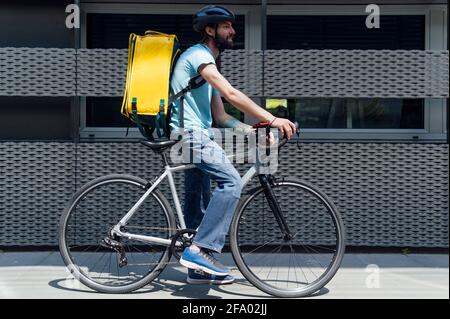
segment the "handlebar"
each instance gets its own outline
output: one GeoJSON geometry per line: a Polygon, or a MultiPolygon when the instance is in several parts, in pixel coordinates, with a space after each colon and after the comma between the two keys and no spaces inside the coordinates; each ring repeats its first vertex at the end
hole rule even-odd
{"type": "MultiPolygon", "coordinates": [[[[260,123],[254,124],[252,127],[256,129],[261,128],[266,128],[266,137],[268,137],[270,132],[270,124],[266,122],[262,122],[260,123]]],[[[279,149],[285,145],[288,141],[288,138],[283,136],[280,141],[278,145],[278,149],[279,149]]],[[[295,132],[299,138],[300,132],[299,128],[299,124],[296,120],[294,123],[296,127],[296,132],[295,132]]]]}

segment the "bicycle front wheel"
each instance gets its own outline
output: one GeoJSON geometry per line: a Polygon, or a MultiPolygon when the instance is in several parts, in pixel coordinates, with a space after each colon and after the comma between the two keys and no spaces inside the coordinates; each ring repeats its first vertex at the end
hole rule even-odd
{"type": "MultiPolygon", "coordinates": [[[[126,293],[140,288],[152,281],[164,269],[170,258],[170,245],[154,244],[139,240],[115,236],[111,231],[147,190],[145,180],[129,175],[114,174],[98,178],[83,186],[73,197],[66,207],[61,218],[59,230],[59,241],[60,251],[65,263],[74,276],[85,285],[99,292],[114,293],[126,293]]],[[[121,231],[136,235],[157,237],[163,239],[171,239],[176,229],[175,219],[169,204],[165,198],[158,190],[154,190],[141,205],[121,231]]]]}
{"type": "Polygon", "coordinates": [[[318,189],[307,183],[299,181],[286,181],[275,182],[272,187],[277,201],[292,235],[291,239],[286,238],[282,233],[267,200],[262,187],[258,187],[242,200],[236,211],[230,230],[230,241],[233,257],[240,271],[254,286],[271,295],[278,297],[301,297],[309,295],[321,289],[336,273],[342,260],[345,248],[345,239],[343,222],[336,208],[329,198],[318,189]]]}

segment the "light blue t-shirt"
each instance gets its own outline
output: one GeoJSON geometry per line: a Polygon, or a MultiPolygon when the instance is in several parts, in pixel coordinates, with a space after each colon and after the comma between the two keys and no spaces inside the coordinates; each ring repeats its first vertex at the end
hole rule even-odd
{"type": "MultiPolygon", "coordinates": [[[[212,124],[211,103],[212,95],[220,95],[219,91],[215,89],[207,82],[198,88],[193,89],[184,95],[184,129],[199,129],[203,130],[211,128],[212,124]]],[[[196,44],[181,54],[174,68],[171,81],[171,89],[173,94],[178,93],[188,85],[189,80],[199,74],[198,69],[202,64],[215,64],[215,60],[212,52],[205,44],[196,44]]],[[[180,98],[174,104],[172,109],[170,126],[174,130],[180,129],[180,98]]]]}

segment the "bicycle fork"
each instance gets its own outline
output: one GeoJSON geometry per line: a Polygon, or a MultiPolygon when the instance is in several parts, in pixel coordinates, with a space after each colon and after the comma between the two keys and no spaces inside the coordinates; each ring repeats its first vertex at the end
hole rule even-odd
{"type": "Polygon", "coordinates": [[[283,240],[286,241],[292,240],[293,236],[288,226],[281,210],[281,208],[276,198],[275,194],[273,190],[274,180],[271,175],[259,175],[259,180],[263,188],[264,193],[268,202],[270,208],[273,213],[277,223],[283,235],[283,240]]]}

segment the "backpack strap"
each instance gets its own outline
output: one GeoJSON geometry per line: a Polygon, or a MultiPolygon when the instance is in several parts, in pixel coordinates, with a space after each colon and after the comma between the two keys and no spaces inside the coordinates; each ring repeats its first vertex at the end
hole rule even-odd
{"type": "Polygon", "coordinates": [[[159,138],[160,138],[166,134],[167,130],[166,125],[164,107],[165,109],[164,100],[165,99],[161,99],[160,102],[160,109],[156,117],[155,124],[156,131],[159,138]]]}
{"type": "Polygon", "coordinates": [[[200,87],[207,82],[203,79],[200,74],[190,79],[188,85],[183,89],[179,92],[169,98],[169,104],[171,104],[177,100],[179,98],[184,95],[191,90],[195,89],[200,87]]]}
{"type": "Polygon", "coordinates": [[[154,128],[148,128],[146,125],[145,127],[142,125],[137,112],[136,102],[136,98],[132,98],[132,115],[140,132],[144,136],[149,140],[153,141],[154,140],[153,136],[154,128]]]}
{"type": "Polygon", "coordinates": [[[180,127],[184,128],[184,95],[183,95],[180,100],[180,127]]]}
{"type": "Polygon", "coordinates": [[[181,98],[180,101],[180,127],[184,128],[184,95],[191,90],[194,89],[201,87],[202,85],[206,83],[206,80],[202,78],[200,74],[190,79],[188,84],[186,87],[176,94],[170,97],[169,98],[169,105],[170,105],[178,99],[181,98]]]}

